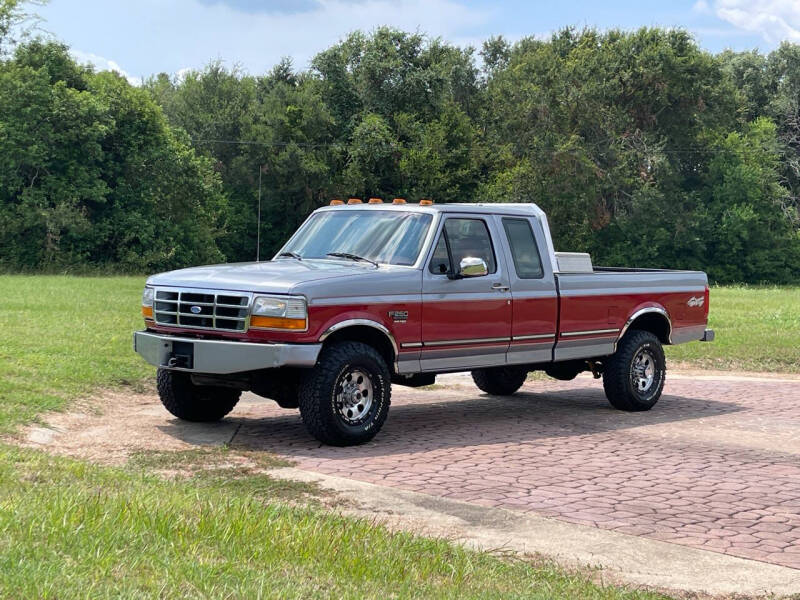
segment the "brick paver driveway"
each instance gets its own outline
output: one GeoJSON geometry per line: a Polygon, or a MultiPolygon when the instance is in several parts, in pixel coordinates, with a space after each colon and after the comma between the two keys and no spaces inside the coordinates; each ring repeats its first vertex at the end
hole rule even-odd
{"type": "Polygon", "coordinates": [[[507,508],[800,569],[800,383],[669,379],[662,401],[650,412],[630,414],[610,409],[599,382],[582,377],[572,382],[530,382],[513,398],[493,398],[482,394],[463,378],[433,390],[412,390],[396,386],[387,425],[371,444],[354,448],[322,447],[307,435],[296,412],[283,411],[270,403],[249,407],[239,413],[242,425],[231,445],[270,450],[293,459],[302,468],[489,506],[507,508]]]}

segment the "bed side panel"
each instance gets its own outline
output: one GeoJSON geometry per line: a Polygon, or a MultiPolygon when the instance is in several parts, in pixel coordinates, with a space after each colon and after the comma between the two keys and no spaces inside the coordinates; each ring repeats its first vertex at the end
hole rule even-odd
{"type": "Polygon", "coordinates": [[[706,323],[706,313],[703,303],[707,281],[706,275],[701,272],[675,271],[633,272],[598,272],[591,274],[562,274],[558,276],[560,295],[560,329],[555,354],[556,360],[598,357],[612,354],[622,331],[630,317],[642,308],[656,308],[665,310],[672,324],[671,341],[677,343],[701,339],[706,323]]]}

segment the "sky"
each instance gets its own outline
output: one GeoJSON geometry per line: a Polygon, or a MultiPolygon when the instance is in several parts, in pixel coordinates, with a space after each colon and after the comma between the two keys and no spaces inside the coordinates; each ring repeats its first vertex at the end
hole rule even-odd
{"type": "Polygon", "coordinates": [[[382,25],[425,33],[458,45],[480,47],[482,41],[491,36],[502,35],[512,42],[526,36],[544,37],[565,26],[633,29],[643,26],[680,27],[692,33],[702,47],[715,53],[724,49],[771,51],[783,41],[800,42],[800,0],[529,0],[83,0],[50,0],[49,4],[34,9],[45,21],[39,27],[70,46],[76,59],[94,64],[98,69],[117,70],[135,83],[144,77],[161,72],[177,75],[192,69],[202,69],[209,61],[219,59],[229,66],[236,65],[251,74],[265,73],[283,57],[292,57],[296,68],[306,68],[314,55],[356,30],[369,31],[382,25]]]}

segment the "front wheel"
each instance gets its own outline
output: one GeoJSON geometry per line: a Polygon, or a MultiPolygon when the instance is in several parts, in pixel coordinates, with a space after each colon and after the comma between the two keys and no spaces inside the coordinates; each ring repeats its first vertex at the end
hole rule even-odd
{"type": "Polygon", "coordinates": [[[379,353],[369,345],[358,342],[340,342],[323,349],[316,365],[300,382],[298,397],[301,416],[309,433],[323,443],[338,446],[350,446],[364,443],[372,439],[378,432],[387,418],[391,394],[391,376],[385,361],[379,353]]]}
{"type": "Polygon", "coordinates": [[[160,399],[165,408],[174,416],[183,420],[198,422],[211,422],[220,420],[234,408],[240,397],[241,392],[231,388],[208,386],[199,386],[192,383],[190,373],[159,369],[157,375],[157,387],[160,399]]]}
{"type": "Polygon", "coordinates": [[[648,331],[634,330],[625,335],[619,344],[616,352],[605,365],[603,376],[604,390],[611,405],[619,410],[630,411],[645,411],[650,409],[658,402],[663,390],[666,373],[666,363],[663,348],[658,338],[648,331]]]}

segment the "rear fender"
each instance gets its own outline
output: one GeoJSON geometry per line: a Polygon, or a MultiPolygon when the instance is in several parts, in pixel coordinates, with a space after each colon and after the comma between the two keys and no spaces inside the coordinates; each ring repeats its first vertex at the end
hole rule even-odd
{"type": "Polygon", "coordinates": [[[630,328],[634,328],[649,331],[658,337],[663,344],[671,344],[673,327],[671,319],[667,311],[663,306],[656,304],[652,304],[639,307],[631,314],[622,328],[615,344],[615,352],[617,345],[630,328]]]}

